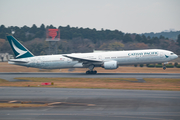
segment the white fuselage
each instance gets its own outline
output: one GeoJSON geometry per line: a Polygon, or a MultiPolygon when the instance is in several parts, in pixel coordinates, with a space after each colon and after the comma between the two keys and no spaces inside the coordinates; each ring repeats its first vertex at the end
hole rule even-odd
{"type": "MultiPolygon", "coordinates": [[[[141,64],[160,63],[162,63],[170,61],[177,58],[178,56],[172,52],[170,51],[158,49],[148,49],[146,50],[139,50],[119,51],[104,52],[92,53],[81,53],[65,54],[67,55],[80,58],[94,60],[99,60],[103,61],[99,63],[94,67],[99,67],[104,63],[102,62],[113,61],[117,61],[117,64],[120,65],[124,65],[141,64]]],[[[83,66],[82,62],[71,59],[62,55],[47,55],[43,56],[38,56],[26,58],[18,59],[24,61],[24,64],[23,62],[21,63],[13,62],[13,60],[11,60],[10,64],[14,64],[24,66],[37,68],[48,69],[53,69],[72,68],[79,68],[88,67],[84,65],[83,66]]]]}

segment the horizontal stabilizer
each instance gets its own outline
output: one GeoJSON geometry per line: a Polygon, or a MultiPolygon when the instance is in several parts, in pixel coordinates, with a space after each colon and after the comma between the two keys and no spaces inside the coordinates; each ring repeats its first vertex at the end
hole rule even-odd
{"type": "Polygon", "coordinates": [[[11,62],[20,63],[28,63],[28,61],[26,61],[18,59],[11,59],[7,62],[11,62]]]}

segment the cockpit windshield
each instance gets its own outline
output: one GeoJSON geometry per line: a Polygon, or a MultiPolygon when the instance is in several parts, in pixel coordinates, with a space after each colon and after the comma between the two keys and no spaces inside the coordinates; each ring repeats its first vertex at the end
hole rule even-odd
{"type": "Polygon", "coordinates": [[[175,53],[170,53],[172,55],[175,53]]]}

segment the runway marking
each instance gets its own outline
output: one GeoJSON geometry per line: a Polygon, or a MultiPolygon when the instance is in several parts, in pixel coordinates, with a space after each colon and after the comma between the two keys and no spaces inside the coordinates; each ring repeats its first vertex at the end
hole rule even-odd
{"type": "Polygon", "coordinates": [[[7,103],[13,103],[18,101],[16,100],[12,100],[14,101],[10,101],[7,103]]]}
{"type": "Polygon", "coordinates": [[[61,102],[55,102],[51,103],[48,103],[48,105],[53,105],[63,103],[61,102]]]}
{"type": "Polygon", "coordinates": [[[61,102],[54,102],[52,103],[48,103],[49,106],[54,105],[59,105],[57,104],[61,105],[59,104],[64,105],[73,105],[86,106],[97,106],[95,104],[91,104],[81,103],[75,103],[61,102]]]}
{"type": "Polygon", "coordinates": [[[23,104],[21,103],[26,104],[33,104],[31,103],[36,104],[45,104],[49,106],[51,106],[56,105],[54,106],[59,105],[70,105],[74,106],[72,105],[77,106],[97,106],[94,104],[80,103],[75,103],[61,102],[55,102],[49,103],[45,102],[33,101],[22,101],[14,100],[10,101],[2,100],[4,101],[0,101],[1,104],[1,102],[10,103],[19,103],[23,104]]]}

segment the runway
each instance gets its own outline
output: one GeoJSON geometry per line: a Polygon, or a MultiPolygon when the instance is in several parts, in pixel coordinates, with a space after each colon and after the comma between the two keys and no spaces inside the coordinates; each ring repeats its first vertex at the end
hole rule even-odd
{"type": "MultiPolygon", "coordinates": [[[[11,120],[40,120],[49,119],[54,120],[58,119],[65,120],[75,120],[84,119],[88,120],[97,119],[104,120],[115,119],[131,120],[129,119],[138,120],[164,120],[168,119],[179,120],[180,118],[180,91],[161,91],[139,90],[121,90],[99,89],[77,89],[55,88],[47,88],[25,87],[0,87],[0,101],[4,100],[8,101],[12,101],[16,100],[21,101],[28,101],[50,103],[54,102],[63,103],[67,104],[57,104],[52,106],[36,108],[0,108],[0,119],[11,120]]],[[[0,78],[5,79],[9,81],[18,81],[13,78],[22,77],[67,77],[78,78],[78,77],[89,78],[136,78],[140,79],[145,78],[180,78],[180,74],[174,74],[134,73],[99,73],[95,75],[87,75],[83,73],[0,73],[0,78]]]]}
{"type": "Polygon", "coordinates": [[[28,119],[34,120],[49,119],[74,120],[84,119],[88,120],[95,119],[107,120],[112,119],[120,119],[127,120],[131,119],[136,120],[152,120],[150,119],[157,120],[161,119],[165,120],[167,119],[180,120],[180,92],[176,91],[159,91],[137,90],[120,90],[98,89],[77,89],[55,88],[40,88],[18,87],[0,87],[0,100],[23,100],[34,101],[57,102],[61,102],[72,103],[70,104],[62,104],[48,107],[36,108],[0,108],[0,119],[12,120],[30,120],[28,119]],[[85,104],[89,104],[93,106],[81,105],[81,103],[85,104]]]}
{"type": "Polygon", "coordinates": [[[13,78],[26,77],[46,77],[50,78],[55,77],[78,78],[135,78],[139,79],[148,78],[180,78],[180,74],[176,74],[168,73],[170,74],[164,73],[104,73],[92,74],[88,75],[90,74],[80,73],[0,73],[0,78],[3,79],[10,81],[17,81],[17,80],[13,78]]]}

